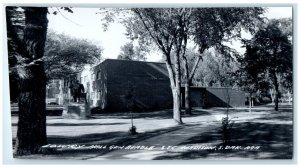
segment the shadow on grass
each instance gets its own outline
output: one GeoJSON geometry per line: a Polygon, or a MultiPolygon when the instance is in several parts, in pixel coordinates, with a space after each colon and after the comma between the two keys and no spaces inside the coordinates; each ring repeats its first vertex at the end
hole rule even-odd
{"type": "MultiPolygon", "coordinates": [[[[124,122],[119,122],[117,123],[47,123],[47,126],[94,126],[109,125],[116,125],[129,124],[124,122]]],[[[17,123],[12,123],[12,126],[17,126],[17,123]]]]}
{"type": "Polygon", "coordinates": [[[76,123],[78,124],[74,123],[47,123],[47,126],[95,126],[110,125],[116,125],[129,124],[125,122],[119,122],[117,123],[76,123]]]}
{"type": "MultiPolygon", "coordinates": [[[[129,132],[110,132],[95,134],[89,134],[77,136],[70,137],[66,136],[47,136],[48,144],[55,145],[84,145],[88,146],[95,145],[105,145],[108,147],[105,149],[71,149],[67,148],[63,149],[55,148],[46,149],[44,153],[39,155],[19,156],[15,156],[16,158],[25,159],[79,159],[83,160],[92,158],[103,155],[109,152],[114,151],[107,148],[111,145],[124,146],[131,145],[138,142],[166,133],[174,131],[182,128],[182,126],[175,126],[165,129],[161,129],[153,131],[143,133],[139,133],[135,135],[130,135],[129,132]]],[[[15,139],[13,139],[13,144],[15,143],[15,139]]]]}
{"type": "MultiPolygon", "coordinates": [[[[156,157],[155,160],[176,159],[184,160],[189,159],[197,159],[201,158],[205,159],[208,158],[212,159],[229,158],[236,158],[269,159],[292,159],[293,155],[293,125],[281,124],[270,124],[250,122],[246,122],[244,123],[235,123],[232,132],[232,140],[229,146],[242,146],[242,149],[213,150],[192,150],[181,152],[170,152],[166,155],[156,157]],[[260,149],[256,150],[247,150],[244,148],[248,146],[260,146],[260,149]]],[[[224,144],[221,143],[222,137],[220,130],[211,130],[213,131],[206,132],[200,135],[195,136],[181,143],[180,145],[188,145],[186,146],[195,145],[204,145],[216,142],[217,149],[224,144]]]]}
{"type": "Polygon", "coordinates": [[[263,115],[265,116],[258,119],[263,120],[271,120],[269,119],[276,121],[274,120],[285,121],[292,121],[293,120],[293,116],[285,116],[281,115],[271,116],[271,117],[268,115],[263,115]]]}

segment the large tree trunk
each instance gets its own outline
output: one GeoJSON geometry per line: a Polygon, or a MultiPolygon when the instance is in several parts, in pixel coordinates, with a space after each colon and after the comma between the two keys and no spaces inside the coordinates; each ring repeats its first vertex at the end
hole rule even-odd
{"type": "Polygon", "coordinates": [[[180,86],[178,90],[178,87],[176,87],[172,88],[173,92],[172,90],[173,94],[173,119],[174,119],[176,123],[181,124],[182,124],[181,114],[181,110],[180,95],[180,86]]]}
{"type": "Polygon", "coordinates": [[[170,61],[170,56],[167,55],[165,61],[169,75],[170,83],[171,83],[171,87],[173,98],[173,118],[176,123],[181,124],[182,124],[181,113],[180,89],[181,88],[180,84],[181,82],[180,77],[179,64],[179,60],[177,61],[175,61],[175,67],[173,67],[170,61]]]}
{"type": "Polygon", "coordinates": [[[19,42],[19,48],[18,54],[19,53],[23,60],[19,62],[20,66],[17,67],[19,78],[19,88],[20,92],[19,97],[19,117],[17,134],[15,148],[15,154],[20,155],[38,153],[43,145],[47,144],[46,129],[46,106],[45,102],[46,90],[46,77],[44,69],[44,65],[42,59],[44,52],[48,20],[47,19],[47,8],[29,7],[24,9],[25,17],[25,27],[23,40],[19,42]]]}
{"type": "Polygon", "coordinates": [[[169,74],[170,81],[171,85],[171,87],[173,98],[173,118],[177,124],[182,124],[181,114],[180,91],[180,85],[176,85],[175,83],[175,79],[172,67],[171,66],[169,63],[166,63],[169,74]]]}
{"type": "Polygon", "coordinates": [[[174,60],[175,66],[174,64],[175,72],[175,87],[173,91],[173,96],[174,104],[173,102],[174,108],[173,106],[174,110],[173,117],[175,121],[179,124],[182,124],[181,115],[181,93],[181,79],[180,62],[180,56],[178,52],[175,57],[175,62],[174,60]]]}

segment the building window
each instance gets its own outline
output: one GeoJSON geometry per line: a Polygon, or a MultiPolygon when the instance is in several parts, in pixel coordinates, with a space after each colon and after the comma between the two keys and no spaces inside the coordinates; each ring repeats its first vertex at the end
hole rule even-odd
{"type": "Polygon", "coordinates": [[[99,72],[98,70],[96,79],[100,79],[100,74],[101,76],[100,71],[99,72]]]}

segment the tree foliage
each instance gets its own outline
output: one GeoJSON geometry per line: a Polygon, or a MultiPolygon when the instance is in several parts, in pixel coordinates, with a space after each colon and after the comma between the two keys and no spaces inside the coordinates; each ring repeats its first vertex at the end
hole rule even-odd
{"type": "Polygon", "coordinates": [[[45,67],[48,79],[60,79],[77,72],[81,70],[87,64],[96,64],[100,62],[103,49],[100,47],[94,44],[90,41],[83,39],[74,38],[67,35],[62,34],[58,34],[53,31],[48,31],[45,49],[45,58],[44,56],[45,63],[45,67]]]}
{"type": "Polygon", "coordinates": [[[131,60],[145,61],[146,59],[147,48],[146,50],[145,50],[139,46],[135,46],[134,47],[133,42],[129,42],[125,44],[124,43],[124,47],[123,45],[120,50],[121,50],[119,56],[118,54],[118,59],[131,60]]]}
{"type": "Polygon", "coordinates": [[[285,87],[292,88],[292,68],[293,70],[292,61],[292,53],[293,55],[291,40],[291,30],[289,30],[292,26],[286,23],[292,23],[285,20],[281,23],[282,20],[270,20],[266,25],[262,26],[260,30],[257,31],[251,40],[244,42],[246,47],[246,52],[243,58],[240,59],[241,64],[241,68],[240,75],[242,75],[242,85],[252,91],[258,90],[268,91],[271,85],[275,90],[275,110],[278,110],[278,99],[280,95],[280,89],[279,91],[280,84],[284,84],[285,87]]]}
{"type": "MultiPolygon", "coordinates": [[[[200,61],[199,66],[196,71],[192,81],[193,85],[205,87],[234,87],[236,84],[234,77],[235,72],[238,70],[238,64],[235,59],[233,59],[225,57],[213,48],[211,48],[205,52],[201,62],[200,61]]],[[[191,58],[189,62],[192,62],[196,59],[195,56],[191,58]]],[[[192,54],[196,56],[196,53],[192,54]]]]}
{"type": "Polygon", "coordinates": [[[224,42],[229,42],[233,39],[240,39],[242,30],[248,31],[252,33],[257,29],[257,24],[263,21],[261,17],[260,19],[260,15],[264,12],[263,8],[237,8],[231,7],[233,8],[197,8],[194,16],[196,21],[192,31],[192,33],[194,36],[195,43],[199,45],[200,52],[204,50],[214,46],[220,51],[224,54],[229,54],[233,51],[222,43],[224,42]]]}

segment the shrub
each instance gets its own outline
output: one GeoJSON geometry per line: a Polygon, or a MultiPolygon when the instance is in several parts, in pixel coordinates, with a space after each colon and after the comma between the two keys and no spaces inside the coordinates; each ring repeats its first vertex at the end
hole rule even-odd
{"type": "Polygon", "coordinates": [[[136,135],[137,133],[136,128],[137,127],[134,126],[130,127],[129,132],[131,135],[136,135]]]}
{"type": "Polygon", "coordinates": [[[227,117],[223,117],[222,119],[222,123],[221,132],[222,136],[223,146],[229,145],[231,143],[232,133],[233,121],[232,121],[227,117]]]}

